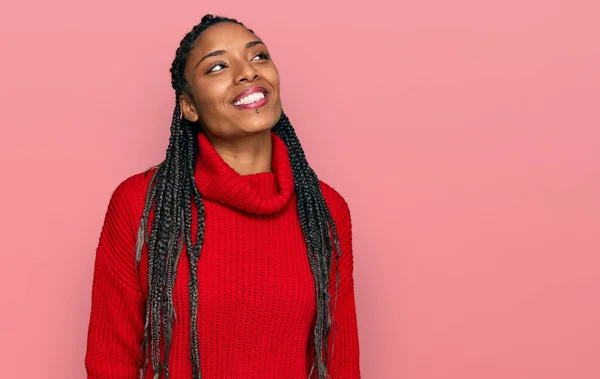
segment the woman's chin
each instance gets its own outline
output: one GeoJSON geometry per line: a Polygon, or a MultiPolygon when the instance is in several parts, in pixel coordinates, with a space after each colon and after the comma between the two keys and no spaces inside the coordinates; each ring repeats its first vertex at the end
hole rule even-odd
{"type": "Polygon", "coordinates": [[[270,119],[268,120],[257,120],[251,123],[246,123],[239,125],[239,129],[242,133],[247,135],[263,133],[269,131],[273,128],[274,124],[270,119]]]}
{"type": "Polygon", "coordinates": [[[280,113],[276,115],[270,110],[265,110],[265,112],[251,115],[242,120],[239,120],[238,125],[240,130],[246,133],[258,133],[266,131],[272,129],[275,125],[279,119],[280,113]]]}

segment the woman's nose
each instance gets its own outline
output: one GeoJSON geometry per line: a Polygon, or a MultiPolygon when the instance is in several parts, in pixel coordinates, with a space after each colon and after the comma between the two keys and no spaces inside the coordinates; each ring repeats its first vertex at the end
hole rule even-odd
{"type": "Polygon", "coordinates": [[[257,79],[258,77],[258,73],[249,61],[245,63],[242,63],[239,65],[238,72],[235,79],[235,82],[238,83],[245,81],[253,81],[257,79]]]}

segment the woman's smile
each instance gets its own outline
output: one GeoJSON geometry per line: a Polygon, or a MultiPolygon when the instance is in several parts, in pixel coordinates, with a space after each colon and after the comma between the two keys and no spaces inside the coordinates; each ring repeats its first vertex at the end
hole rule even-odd
{"type": "Polygon", "coordinates": [[[235,108],[242,110],[259,108],[265,106],[268,102],[270,96],[267,90],[263,87],[259,86],[254,87],[250,88],[243,91],[234,99],[232,103],[235,108]]]}

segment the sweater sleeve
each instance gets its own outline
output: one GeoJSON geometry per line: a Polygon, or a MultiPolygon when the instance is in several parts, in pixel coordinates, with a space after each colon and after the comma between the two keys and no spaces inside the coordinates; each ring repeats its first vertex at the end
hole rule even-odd
{"type": "MultiPolygon", "coordinates": [[[[334,245],[330,273],[329,292],[331,296],[330,311],[333,318],[333,326],[328,337],[328,354],[331,358],[326,366],[331,379],[360,379],[359,344],[357,317],[354,288],[352,230],[351,214],[347,202],[337,191],[327,184],[321,181],[321,187],[335,222],[341,251],[339,262],[340,281],[338,285],[338,295],[335,313],[333,315],[335,296],[336,271],[335,260],[338,251],[334,245]]],[[[314,343],[310,337],[307,350],[308,356],[307,369],[309,371],[314,360],[314,343]]],[[[318,378],[316,366],[309,378],[314,379],[318,378]]]]}
{"type": "MultiPolygon", "coordinates": [[[[332,379],[360,379],[359,344],[357,318],[355,300],[353,265],[352,227],[350,211],[347,202],[340,196],[340,202],[338,212],[339,217],[335,221],[342,253],[339,260],[340,281],[338,285],[338,298],[334,318],[333,326],[336,330],[334,342],[331,332],[328,344],[331,355],[332,340],[333,342],[333,354],[330,361],[328,370],[332,379]]],[[[329,291],[332,297],[331,308],[333,312],[333,299],[334,301],[336,275],[335,270],[335,256],[337,252],[334,245],[334,255],[332,259],[329,291]]]]}
{"type": "Polygon", "coordinates": [[[96,251],[92,288],[92,297],[88,331],[85,364],[88,379],[133,379],[138,377],[138,361],[143,334],[145,306],[135,263],[135,224],[128,195],[131,178],[120,183],[111,196],[96,251]]]}

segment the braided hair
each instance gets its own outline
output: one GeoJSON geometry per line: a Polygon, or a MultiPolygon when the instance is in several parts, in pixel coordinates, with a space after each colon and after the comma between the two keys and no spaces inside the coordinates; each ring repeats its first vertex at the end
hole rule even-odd
{"type": "MultiPolygon", "coordinates": [[[[176,318],[172,297],[180,252],[185,243],[190,270],[189,292],[191,316],[190,344],[193,379],[202,379],[197,328],[198,294],[197,269],[204,236],[205,212],[203,201],[194,179],[195,162],[199,152],[197,136],[203,131],[198,122],[191,122],[182,116],[178,96],[191,93],[184,77],[184,70],[191,51],[201,33],[211,26],[221,22],[236,23],[255,33],[235,19],[208,14],[183,37],[170,70],[172,86],[176,93],[176,99],[171,126],[171,133],[165,159],[157,165],[148,186],[143,213],[137,235],[136,252],[136,265],[140,262],[144,243],[148,250],[148,295],[145,314],[144,337],[141,345],[140,364],[140,376],[145,377],[150,360],[154,373],[154,379],[169,378],[168,359],[173,335],[172,322],[176,318]],[[192,199],[197,209],[197,228],[196,243],[192,244],[192,199]],[[147,228],[150,211],[154,206],[154,215],[151,230],[147,228]],[[162,358],[160,350],[161,330],[166,352],[162,358]]],[[[337,299],[340,276],[338,264],[341,254],[336,226],[323,196],[317,176],[308,163],[298,138],[284,111],[272,130],[286,143],[294,179],[298,213],[307,248],[309,263],[315,281],[317,312],[314,333],[315,354],[309,377],[317,366],[318,379],[331,378],[327,371],[328,355],[328,338],[332,325],[329,306],[331,299],[328,289],[333,246],[337,249],[334,313],[337,299]]]]}

